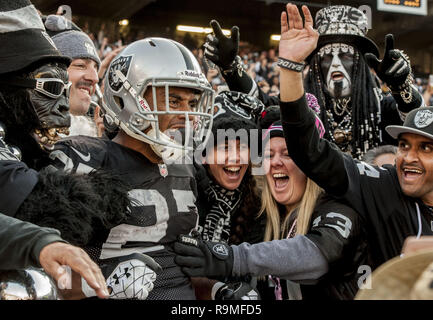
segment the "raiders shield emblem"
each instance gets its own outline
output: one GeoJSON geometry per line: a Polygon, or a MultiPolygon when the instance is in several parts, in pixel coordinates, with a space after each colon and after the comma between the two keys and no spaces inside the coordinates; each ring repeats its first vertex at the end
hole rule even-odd
{"type": "Polygon", "coordinates": [[[109,70],[108,79],[109,85],[113,91],[118,92],[122,86],[122,82],[121,82],[119,77],[116,74],[116,70],[119,70],[127,77],[131,63],[132,59],[132,55],[128,56],[122,56],[117,59],[114,61],[112,63],[109,70]]]}
{"type": "Polygon", "coordinates": [[[215,244],[212,249],[216,255],[225,257],[228,256],[228,251],[226,247],[222,244],[215,244]]]}
{"type": "Polygon", "coordinates": [[[433,121],[433,113],[429,110],[421,110],[417,112],[414,119],[414,123],[417,128],[424,128],[430,125],[433,121]]]}

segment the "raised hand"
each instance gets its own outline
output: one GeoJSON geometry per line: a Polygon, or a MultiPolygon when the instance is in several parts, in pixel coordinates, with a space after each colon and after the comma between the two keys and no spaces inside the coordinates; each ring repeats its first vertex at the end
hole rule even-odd
{"type": "Polygon", "coordinates": [[[296,6],[289,3],[286,7],[287,12],[282,11],[281,18],[281,37],[279,45],[279,56],[288,60],[300,63],[304,61],[309,55],[316,48],[319,35],[317,31],[313,29],[313,19],[307,6],[302,6],[302,10],[305,18],[305,26],[301,16],[296,6]]]}
{"type": "Polygon", "coordinates": [[[239,45],[239,29],[236,25],[231,28],[231,37],[226,37],[223,32],[219,24],[216,20],[213,20],[209,23],[213,30],[214,35],[209,34],[206,39],[206,43],[204,45],[205,49],[204,53],[205,57],[217,65],[223,71],[229,69],[235,58],[238,53],[239,45]]]}
{"type": "Polygon", "coordinates": [[[369,66],[375,70],[379,78],[383,81],[393,90],[398,90],[400,86],[404,85],[411,71],[410,63],[408,57],[400,50],[394,48],[394,38],[392,34],[387,34],[385,37],[385,53],[383,59],[379,60],[373,53],[365,53],[365,58],[369,66]]]}

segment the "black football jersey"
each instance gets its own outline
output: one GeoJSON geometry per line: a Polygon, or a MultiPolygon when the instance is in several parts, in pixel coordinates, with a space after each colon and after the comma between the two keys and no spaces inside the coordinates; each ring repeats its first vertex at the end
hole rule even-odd
{"type": "Polygon", "coordinates": [[[350,207],[342,202],[326,194],[317,200],[317,203],[311,218],[310,229],[305,236],[314,242],[328,262],[329,268],[329,272],[324,276],[314,285],[301,285],[303,299],[312,300],[318,299],[347,300],[353,299],[359,289],[360,279],[365,274],[364,270],[371,270],[368,252],[368,246],[366,236],[365,223],[362,216],[350,207]]]}
{"type": "Polygon", "coordinates": [[[103,170],[115,173],[130,187],[129,196],[131,201],[127,220],[107,232],[107,236],[103,243],[97,243],[84,249],[99,263],[106,263],[106,259],[138,252],[147,254],[162,266],[163,270],[157,274],[157,278],[154,289],[149,293],[148,299],[196,299],[189,280],[174,261],[175,254],[170,246],[180,234],[187,234],[197,227],[198,219],[198,212],[195,204],[197,191],[192,165],[178,164],[160,166],[151,162],[141,154],[131,149],[122,146],[110,140],[81,136],[61,140],[56,144],[55,149],[50,156],[54,162],[56,167],[73,172],[85,174],[93,170],[103,170]]]}
{"type": "Polygon", "coordinates": [[[362,215],[366,223],[366,228],[372,261],[372,270],[389,259],[400,255],[405,239],[410,236],[433,235],[433,215],[428,207],[424,205],[420,199],[415,199],[407,196],[402,192],[395,167],[390,165],[379,167],[355,160],[351,156],[344,154],[333,144],[319,137],[314,124],[315,118],[307,108],[305,98],[302,98],[294,102],[281,104],[281,114],[285,136],[291,138],[286,140],[289,154],[301,170],[329,193],[343,199],[362,215]]]}

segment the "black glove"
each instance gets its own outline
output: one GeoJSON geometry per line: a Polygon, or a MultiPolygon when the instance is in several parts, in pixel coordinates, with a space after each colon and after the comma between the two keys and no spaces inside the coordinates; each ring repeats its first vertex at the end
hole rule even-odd
{"type": "Polygon", "coordinates": [[[257,283],[257,277],[249,277],[252,279],[248,282],[242,282],[228,283],[226,284],[219,282],[214,285],[218,288],[213,296],[213,300],[259,300],[261,295],[255,290],[257,283]]]}
{"type": "Polygon", "coordinates": [[[231,69],[239,50],[239,29],[236,25],[231,28],[231,37],[226,37],[223,33],[221,28],[219,24],[216,20],[213,20],[209,23],[213,30],[214,35],[210,34],[206,37],[206,42],[204,45],[205,49],[204,53],[205,57],[214,63],[223,71],[231,69]]]}
{"type": "Polygon", "coordinates": [[[233,267],[233,252],[231,247],[224,243],[219,243],[207,241],[203,241],[200,237],[196,237],[185,235],[181,235],[178,240],[174,245],[174,250],[176,253],[175,262],[182,267],[183,272],[190,277],[206,277],[223,281],[224,282],[231,276],[233,267]]]}
{"type": "Polygon", "coordinates": [[[400,50],[394,48],[394,38],[392,34],[387,34],[385,38],[386,47],[384,56],[382,60],[379,60],[374,54],[368,53],[365,54],[365,58],[369,66],[375,70],[379,78],[383,81],[390,87],[392,91],[401,91],[406,86],[405,84],[409,76],[411,76],[411,68],[409,58],[400,50]]]}

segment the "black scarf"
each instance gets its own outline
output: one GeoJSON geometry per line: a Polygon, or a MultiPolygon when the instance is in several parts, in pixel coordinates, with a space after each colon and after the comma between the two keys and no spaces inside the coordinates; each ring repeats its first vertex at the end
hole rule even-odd
{"type": "Polygon", "coordinates": [[[211,179],[209,179],[209,185],[205,191],[210,209],[206,216],[203,228],[202,236],[204,240],[219,242],[223,241],[227,243],[229,240],[231,228],[231,220],[233,216],[238,209],[242,201],[243,192],[242,191],[242,183],[240,187],[234,190],[227,190],[215,182],[211,179]]]}

